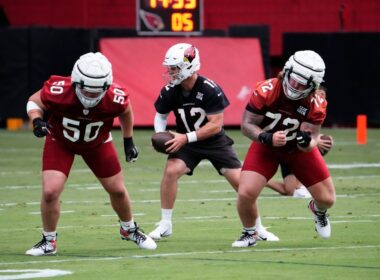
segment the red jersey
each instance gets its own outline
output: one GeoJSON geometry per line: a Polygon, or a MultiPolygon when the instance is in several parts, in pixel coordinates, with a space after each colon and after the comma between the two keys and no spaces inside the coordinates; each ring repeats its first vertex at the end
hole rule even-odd
{"type": "Polygon", "coordinates": [[[281,80],[274,78],[257,83],[246,109],[254,113],[266,116],[260,126],[265,131],[273,133],[280,130],[286,131],[287,147],[295,147],[296,143],[295,142],[296,134],[299,129],[302,122],[308,122],[315,125],[321,125],[326,117],[327,102],[323,95],[317,90],[315,94],[309,96],[303,99],[297,100],[292,100],[286,97],[284,93],[281,80]]]}
{"type": "Polygon", "coordinates": [[[129,97],[124,88],[113,83],[100,102],[93,108],[85,108],[76,96],[74,87],[72,86],[71,77],[52,76],[45,82],[41,92],[41,99],[47,110],[49,115],[48,123],[52,126],[51,131],[52,137],[64,145],[79,151],[85,149],[92,148],[106,141],[110,136],[110,131],[112,128],[114,118],[118,116],[125,111],[129,103],[129,97]]]}

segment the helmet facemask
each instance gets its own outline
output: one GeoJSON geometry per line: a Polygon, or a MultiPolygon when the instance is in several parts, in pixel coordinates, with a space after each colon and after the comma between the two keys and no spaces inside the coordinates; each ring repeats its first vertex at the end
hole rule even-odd
{"type": "Polygon", "coordinates": [[[71,76],[73,85],[75,86],[75,93],[79,100],[85,108],[91,108],[96,106],[101,100],[105,96],[106,92],[112,83],[113,78],[112,75],[112,68],[111,64],[105,56],[98,52],[99,53],[89,53],[82,56],[79,59],[75,64],[71,76]]]}
{"type": "Polygon", "coordinates": [[[305,98],[318,88],[323,79],[325,72],[325,65],[323,59],[316,53],[313,51],[308,50],[304,51],[299,51],[292,55],[286,63],[283,70],[284,72],[283,82],[282,83],[284,92],[287,97],[292,100],[297,100],[305,98]]]}
{"type": "Polygon", "coordinates": [[[82,104],[85,108],[90,108],[94,107],[99,103],[106,93],[107,90],[109,86],[105,87],[105,89],[99,88],[92,88],[81,85],[76,83],[75,86],[75,92],[78,98],[82,104]]]}
{"type": "Polygon", "coordinates": [[[284,74],[283,85],[284,92],[287,97],[292,100],[297,100],[302,99],[306,97],[313,91],[317,88],[311,77],[307,79],[299,74],[295,73],[296,72],[291,72],[291,70],[287,70],[284,74]]]}

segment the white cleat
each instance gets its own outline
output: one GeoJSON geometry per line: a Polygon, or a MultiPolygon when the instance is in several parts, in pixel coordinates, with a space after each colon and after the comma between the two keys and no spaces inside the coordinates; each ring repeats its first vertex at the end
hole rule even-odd
{"type": "Polygon", "coordinates": [[[317,211],[315,210],[314,205],[314,200],[311,200],[308,205],[308,207],[313,214],[314,215],[315,227],[316,232],[322,237],[322,238],[327,239],[331,237],[331,226],[329,221],[327,212],[317,211]]]}
{"type": "Polygon", "coordinates": [[[281,239],[271,232],[267,231],[267,229],[263,227],[260,228],[256,228],[256,233],[254,236],[257,242],[258,241],[278,241],[281,239]]]}
{"type": "Polygon", "coordinates": [[[161,240],[162,237],[167,237],[171,235],[172,235],[172,223],[169,221],[165,221],[161,220],[160,222],[155,225],[157,226],[154,230],[148,234],[152,239],[157,240],[155,241],[161,240]]]}
{"type": "Polygon", "coordinates": [[[52,240],[50,241],[46,240],[44,234],[42,240],[32,247],[31,249],[27,250],[25,254],[27,255],[34,256],[47,256],[56,255],[57,253],[57,247],[56,240],[52,240]]]}
{"type": "Polygon", "coordinates": [[[245,247],[256,246],[256,244],[255,233],[251,234],[245,231],[243,231],[241,236],[235,241],[232,243],[232,247],[244,248],[245,247]]]}
{"type": "Polygon", "coordinates": [[[120,233],[121,239],[133,241],[134,243],[138,245],[139,248],[144,249],[151,250],[155,250],[157,247],[157,245],[153,239],[152,239],[141,231],[140,232],[139,228],[135,222],[135,228],[131,228],[127,230],[125,230],[122,228],[120,228],[120,233]]]}
{"type": "Polygon", "coordinates": [[[296,198],[310,198],[312,197],[310,193],[306,187],[304,186],[300,186],[300,187],[295,189],[293,193],[293,197],[296,198]]]}

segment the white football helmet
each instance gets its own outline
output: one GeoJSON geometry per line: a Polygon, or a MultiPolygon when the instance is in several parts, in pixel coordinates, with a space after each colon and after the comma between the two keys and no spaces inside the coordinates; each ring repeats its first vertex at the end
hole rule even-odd
{"type": "Polygon", "coordinates": [[[90,52],[81,56],[76,62],[73,68],[71,76],[71,80],[75,88],[75,92],[78,98],[85,108],[90,108],[96,106],[101,100],[112,83],[113,79],[112,70],[112,66],[108,59],[104,55],[99,52],[95,53],[90,52]]]}
{"type": "Polygon", "coordinates": [[[178,85],[179,84],[200,69],[200,61],[199,52],[197,48],[189,44],[185,43],[180,43],[172,46],[166,53],[165,58],[163,62],[163,66],[168,68],[168,72],[164,74],[166,81],[174,85],[178,85]],[[176,68],[176,71],[172,72],[169,68],[176,68]]]}
{"type": "Polygon", "coordinates": [[[313,51],[309,50],[302,51],[298,51],[293,54],[286,63],[283,69],[284,73],[283,84],[283,88],[286,96],[290,99],[294,100],[298,100],[306,97],[312,92],[319,87],[320,84],[324,81],[323,79],[325,72],[325,64],[323,60],[320,55],[313,51]],[[292,79],[305,87],[305,89],[300,90],[293,87],[289,84],[289,79],[292,79]]]}

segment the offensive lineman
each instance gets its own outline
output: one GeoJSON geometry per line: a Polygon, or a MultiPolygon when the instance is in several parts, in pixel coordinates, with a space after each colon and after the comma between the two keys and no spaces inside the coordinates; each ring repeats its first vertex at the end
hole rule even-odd
{"type": "Polygon", "coordinates": [[[236,247],[256,246],[255,236],[256,230],[255,225],[252,221],[257,217],[254,210],[260,192],[275,173],[280,163],[286,164],[301,183],[307,187],[313,199],[309,202],[308,206],[314,217],[315,229],[322,238],[329,238],[331,234],[331,227],[328,218],[327,209],[333,206],[336,198],[334,185],[326,165],[317,147],[317,139],[320,127],[326,116],[327,103],[324,92],[319,87],[323,80],[325,72],[325,64],[320,55],[313,51],[307,50],[297,52],[289,58],[278,77],[260,82],[256,86],[244,113],[241,127],[244,135],[253,140],[248,150],[242,169],[238,191],[237,209],[243,226],[243,234],[231,246],[236,247]]]}
{"type": "Polygon", "coordinates": [[[25,253],[34,256],[55,255],[57,251],[57,226],[60,213],[60,197],[70,172],[75,155],[80,155],[95,175],[109,195],[112,207],[119,217],[121,238],[125,240],[131,240],[143,249],[156,249],[156,244],[150,237],[141,232],[133,219],[130,199],[124,183],[124,179],[120,164],[112,140],[111,130],[114,118],[118,116],[124,140],[124,148],[127,162],[134,162],[138,156],[138,150],[132,141],[133,131],[133,111],[129,97],[124,87],[113,83],[112,65],[104,55],[98,52],[84,54],[76,62],[70,77],[52,76],[45,82],[43,87],[29,98],[27,105],[27,113],[33,124],[33,132],[38,138],[46,135],[42,161],[42,183],[41,212],[43,229],[42,240],[25,253]],[[50,113],[47,123],[43,119],[44,112],[50,113]]]}

